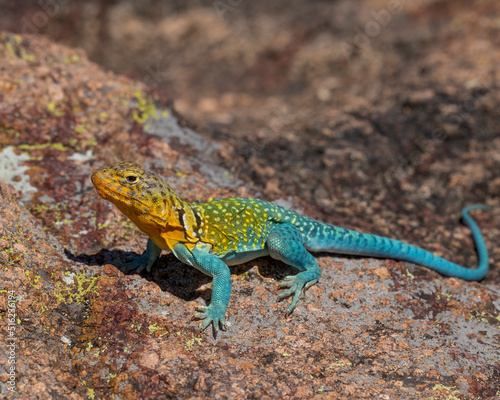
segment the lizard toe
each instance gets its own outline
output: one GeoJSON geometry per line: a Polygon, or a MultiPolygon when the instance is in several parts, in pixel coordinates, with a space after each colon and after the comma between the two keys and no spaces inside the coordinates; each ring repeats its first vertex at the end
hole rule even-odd
{"type": "Polygon", "coordinates": [[[302,290],[306,291],[305,290],[316,283],[317,283],[318,279],[311,279],[308,277],[300,274],[293,276],[287,276],[280,285],[281,288],[288,288],[279,294],[278,299],[280,301],[293,295],[291,303],[286,312],[286,316],[288,316],[292,313],[296,306],[300,297],[302,290]]]}
{"type": "Polygon", "coordinates": [[[205,313],[195,313],[193,314],[191,319],[194,320],[198,320],[207,318],[207,314],[205,313]]]}
{"type": "Polygon", "coordinates": [[[204,331],[212,322],[212,319],[208,317],[208,318],[205,319],[200,323],[199,328],[200,332],[204,331]]]}
{"type": "Polygon", "coordinates": [[[304,291],[318,282],[318,279],[313,279],[315,280],[312,280],[306,283],[304,287],[304,291]]]}
{"type": "Polygon", "coordinates": [[[289,297],[296,292],[296,288],[294,287],[288,288],[290,289],[285,290],[278,295],[278,299],[281,300],[282,300],[289,297]]]}
{"type": "Polygon", "coordinates": [[[287,310],[287,315],[290,315],[293,311],[295,308],[300,297],[301,292],[301,288],[298,288],[295,292],[291,303],[287,310]]]}
{"type": "Polygon", "coordinates": [[[281,283],[279,284],[280,288],[289,287],[290,287],[294,284],[296,280],[296,276],[291,275],[286,277],[285,277],[281,283]]]}
{"type": "Polygon", "coordinates": [[[203,319],[199,326],[200,331],[205,330],[212,323],[215,334],[222,328],[222,330],[226,330],[227,327],[225,323],[225,310],[216,307],[212,305],[206,306],[197,306],[195,310],[200,311],[193,314],[193,319],[203,319]]]}

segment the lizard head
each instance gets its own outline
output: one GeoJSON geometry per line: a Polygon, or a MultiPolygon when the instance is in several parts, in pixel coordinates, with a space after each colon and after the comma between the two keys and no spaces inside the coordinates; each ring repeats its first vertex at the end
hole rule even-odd
{"type": "Polygon", "coordinates": [[[143,170],[138,163],[127,161],[123,161],[109,166],[102,167],[94,171],[91,178],[92,182],[100,196],[111,202],[140,228],[147,228],[146,225],[155,224],[157,220],[165,217],[179,200],[166,181],[154,172],[143,170]]]}

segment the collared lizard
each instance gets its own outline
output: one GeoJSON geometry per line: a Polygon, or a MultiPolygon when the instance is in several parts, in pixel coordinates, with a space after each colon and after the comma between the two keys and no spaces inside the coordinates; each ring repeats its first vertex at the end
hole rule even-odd
{"type": "Polygon", "coordinates": [[[179,198],[164,179],[152,171],[143,170],[137,163],[125,161],[97,169],[92,176],[92,181],[98,193],[105,199],[111,202],[149,237],[146,252],[132,261],[123,265],[125,270],[139,273],[145,268],[149,271],[163,249],[171,250],[177,259],[214,278],[210,305],[197,307],[194,317],[202,320],[200,327],[202,331],[212,323],[216,333],[221,326],[225,330],[225,316],[231,293],[231,278],[228,266],[244,263],[255,258],[268,255],[298,269],[298,275],[287,276],[279,286],[285,289],[279,296],[279,300],[293,296],[287,311],[288,316],[296,306],[301,292],[318,282],[322,272],[310,251],[318,251],[396,259],[423,265],[444,275],[469,280],[481,280],[488,272],[488,253],[479,229],[469,214],[470,210],[488,208],[482,205],[469,206],[462,210],[463,220],[471,229],[480,262],[476,269],[465,268],[420,248],[397,240],[334,226],[311,219],[269,202],[253,198],[234,198],[218,199],[204,203],[188,203],[179,198]]]}

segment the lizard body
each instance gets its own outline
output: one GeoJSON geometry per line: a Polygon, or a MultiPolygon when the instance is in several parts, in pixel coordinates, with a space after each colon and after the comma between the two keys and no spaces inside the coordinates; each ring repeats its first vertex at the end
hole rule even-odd
{"type": "Polygon", "coordinates": [[[347,229],[320,222],[298,214],[272,203],[252,198],[238,198],[218,199],[205,203],[187,203],[179,198],[164,179],[153,172],[143,170],[137,163],[125,161],[96,170],[92,176],[92,181],[99,194],[105,199],[110,201],[149,237],[146,253],[123,266],[126,270],[140,272],[145,268],[149,271],[163,249],[171,250],[178,259],[213,277],[213,288],[210,306],[200,306],[194,316],[203,320],[199,328],[204,329],[212,323],[216,332],[221,325],[225,329],[225,315],[231,292],[231,279],[228,266],[244,263],[255,258],[268,255],[300,270],[297,275],[286,277],[279,286],[286,289],[279,295],[280,299],[293,296],[287,314],[291,313],[296,306],[301,291],[315,284],[321,276],[321,271],[315,259],[309,251],[322,251],[345,254],[370,256],[408,261],[425,266],[447,276],[452,276],[467,280],[481,280],[488,271],[488,253],[479,229],[468,213],[472,209],[487,207],[479,205],[466,207],[462,212],[463,219],[471,229],[479,257],[479,266],[475,269],[465,268],[417,247],[397,240],[347,229]]]}

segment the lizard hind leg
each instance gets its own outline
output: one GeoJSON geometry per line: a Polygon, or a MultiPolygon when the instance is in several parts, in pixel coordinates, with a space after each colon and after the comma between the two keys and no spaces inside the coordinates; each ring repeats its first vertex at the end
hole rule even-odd
{"type": "Polygon", "coordinates": [[[287,276],[280,284],[280,288],[288,288],[279,294],[279,300],[289,297],[293,295],[291,303],[287,310],[287,316],[291,313],[296,306],[302,289],[306,289],[315,284],[319,279],[321,275],[321,271],[315,259],[306,249],[303,244],[304,240],[302,235],[296,227],[291,224],[286,223],[275,226],[270,232],[266,242],[268,247],[270,256],[298,269],[300,272],[296,275],[287,276]]]}

